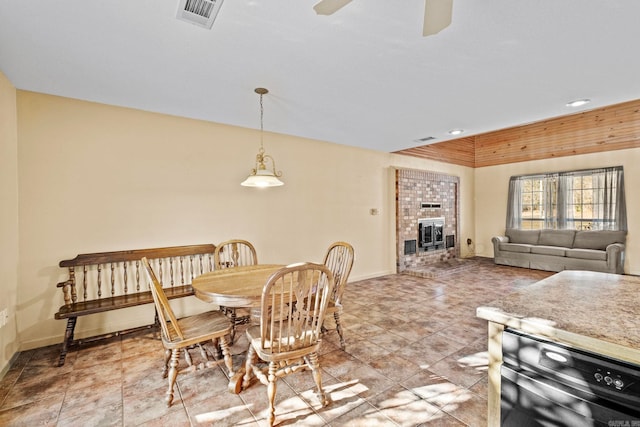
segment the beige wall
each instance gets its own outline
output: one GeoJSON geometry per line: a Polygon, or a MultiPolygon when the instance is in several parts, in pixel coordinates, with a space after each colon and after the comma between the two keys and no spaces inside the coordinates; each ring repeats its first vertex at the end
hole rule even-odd
{"type": "Polygon", "coordinates": [[[18,281],[18,153],[16,101],[16,90],[4,75],[0,72],[0,310],[6,309],[8,314],[8,321],[0,330],[0,379],[8,367],[9,362],[18,349],[19,344],[16,326],[16,317],[18,281]]]}
{"type": "MultiPolygon", "coordinates": [[[[1,301],[9,301],[10,325],[0,330],[2,367],[20,345],[21,350],[61,342],[65,323],[52,318],[62,301],[61,292],[54,286],[64,275],[57,262],[80,253],[221,241],[235,236],[255,242],[261,261],[286,263],[302,260],[320,260],[327,246],[334,240],[347,240],[355,246],[357,255],[352,280],[395,273],[395,205],[394,168],[410,168],[440,172],[461,177],[461,239],[473,238],[473,245],[462,244],[461,256],[493,256],[490,237],[503,232],[508,178],[513,174],[617,165],[625,165],[629,213],[640,209],[640,198],[629,190],[640,174],[631,167],[640,161],[640,149],[636,149],[476,169],[289,136],[266,133],[265,149],[275,157],[284,174],[285,187],[261,190],[239,186],[251,167],[260,141],[258,131],[15,90],[3,76],[0,80],[0,123],[2,217],[1,301]],[[377,208],[380,214],[370,215],[370,208],[377,208]]],[[[152,318],[151,306],[79,319],[77,330],[78,337],[144,324],[152,318]]],[[[630,215],[626,272],[639,274],[640,264],[629,261],[640,249],[632,237],[636,222],[630,215]]],[[[179,312],[190,312],[209,308],[193,297],[179,303],[179,312]]]]}
{"type": "Polygon", "coordinates": [[[640,182],[640,148],[552,159],[518,163],[500,166],[479,168],[475,170],[475,180],[476,222],[475,226],[476,234],[476,253],[480,256],[493,257],[493,249],[491,243],[492,236],[504,234],[509,178],[514,175],[543,172],[564,171],[620,165],[624,166],[628,223],[628,229],[625,268],[625,274],[640,274],[640,241],[637,237],[640,229],[640,223],[637,215],[632,214],[640,211],[640,195],[635,189],[636,183],[640,182]]]}
{"type": "MultiPolygon", "coordinates": [[[[17,91],[19,151],[18,163],[20,206],[18,329],[22,350],[62,341],[64,322],[52,319],[63,298],[55,285],[62,277],[58,262],[80,253],[212,242],[238,237],[254,241],[261,262],[289,263],[304,260],[321,260],[328,245],[337,239],[351,242],[357,251],[352,278],[356,280],[395,272],[395,199],[393,167],[425,169],[461,176],[462,236],[473,235],[473,170],[469,168],[289,136],[266,133],[264,142],[267,153],[273,155],[283,173],[284,187],[261,190],[239,186],[251,169],[260,143],[258,131],[21,91],[17,91]],[[377,208],[380,214],[370,215],[370,208],[377,208]]],[[[78,319],[77,337],[151,322],[153,315],[148,307],[78,319]]],[[[204,304],[194,298],[181,302],[183,312],[205,309],[204,304]]]]}

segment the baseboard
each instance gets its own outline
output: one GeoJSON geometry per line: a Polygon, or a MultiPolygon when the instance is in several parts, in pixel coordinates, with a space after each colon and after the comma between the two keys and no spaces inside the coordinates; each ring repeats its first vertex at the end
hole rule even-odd
{"type": "Polygon", "coordinates": [[[0,380],[2,380],[7,373],[11,368],[21,353],[18,351],[19,352],[15,352],[6,365],[0,371],[0,380]]]}

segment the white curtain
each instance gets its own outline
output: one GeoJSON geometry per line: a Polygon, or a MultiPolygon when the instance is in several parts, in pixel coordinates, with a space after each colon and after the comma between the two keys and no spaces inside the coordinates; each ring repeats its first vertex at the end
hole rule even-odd
{"type": "Polygon", "coordinates": [[[511,177],[509,183],[509,187],[507,209],[506,229],[515,228],[521,228],[522,212],[522,181],[521,177],[511,177]]]}
{"type": "Polygon", "coordinates": [[[574,184],[574,176],[566,174],[558,174],[557,179],[558,183],[557,204],[557,229],[568,229],[573,228],[573,205],[574,201],[572,200],[574,196],[573,190],[574,184]]]}
{"type": "Polygon", "coordinates": [[[512,176],[509,182],[509,188],[506,223],[506,228],[522,228],[522,182],[527,179],[543,177],[543,195],[542,206],[544,213],[543,223],[545,228],[569,229],[574,228],[573,218],[574,200],[574,178],[582,176],[591,176],[593,183],[593,209],[594,229],[615,230],[627,231],[627,220],[623,166],[587,170],[553,173],[544,175],[512,176]]]}
{"type": "Polygon", "coordinates": [[[598,229],[609,230],[622,230],[627,231],[627,224],[626,205],[624,183],[624,175],[622,167],[613,167],[594,170],[592,174],[594,185],[598,190],[594,192],[594,208],[598,207],[598,218],[602,218],[602,225],[598,229]]]}
{"type": "Polygon", "coordinates": [[[557,184],[558,180],[557,174],[547,174],[543,180],[543,198],[542,203],[544,215],[543,222],[543,228],[550,229],[554,229],[558,228],[557,202],[558,198],[558,191],[557,184]]]}

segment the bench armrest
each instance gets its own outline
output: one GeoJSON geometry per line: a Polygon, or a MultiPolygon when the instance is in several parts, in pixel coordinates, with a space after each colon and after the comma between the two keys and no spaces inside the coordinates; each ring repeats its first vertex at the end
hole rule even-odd
{"type": "Polygon", "coordinates": [[[67,280],[63,282],[60,282],[56,285],[58,288],[62,288],[62,290],[64,298],[65,305],[70,305],[72,302],[72,297],[71,292],[73,283],[71,280],[67,280]]]}

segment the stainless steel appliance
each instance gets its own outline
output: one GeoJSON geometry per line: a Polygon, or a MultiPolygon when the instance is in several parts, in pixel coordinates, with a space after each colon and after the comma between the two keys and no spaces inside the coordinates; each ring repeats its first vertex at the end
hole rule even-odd
{"type": "Polygon", "coordinates": [[[640,427],[640,366],[592,353],[575,349],[534,336],[507,329],[503,332],[503,364],[501,368],[501,425],[506,426],[526,427],[531,426],[559,426],[576,427],[595,426],[618,427],[640,427]]]}

